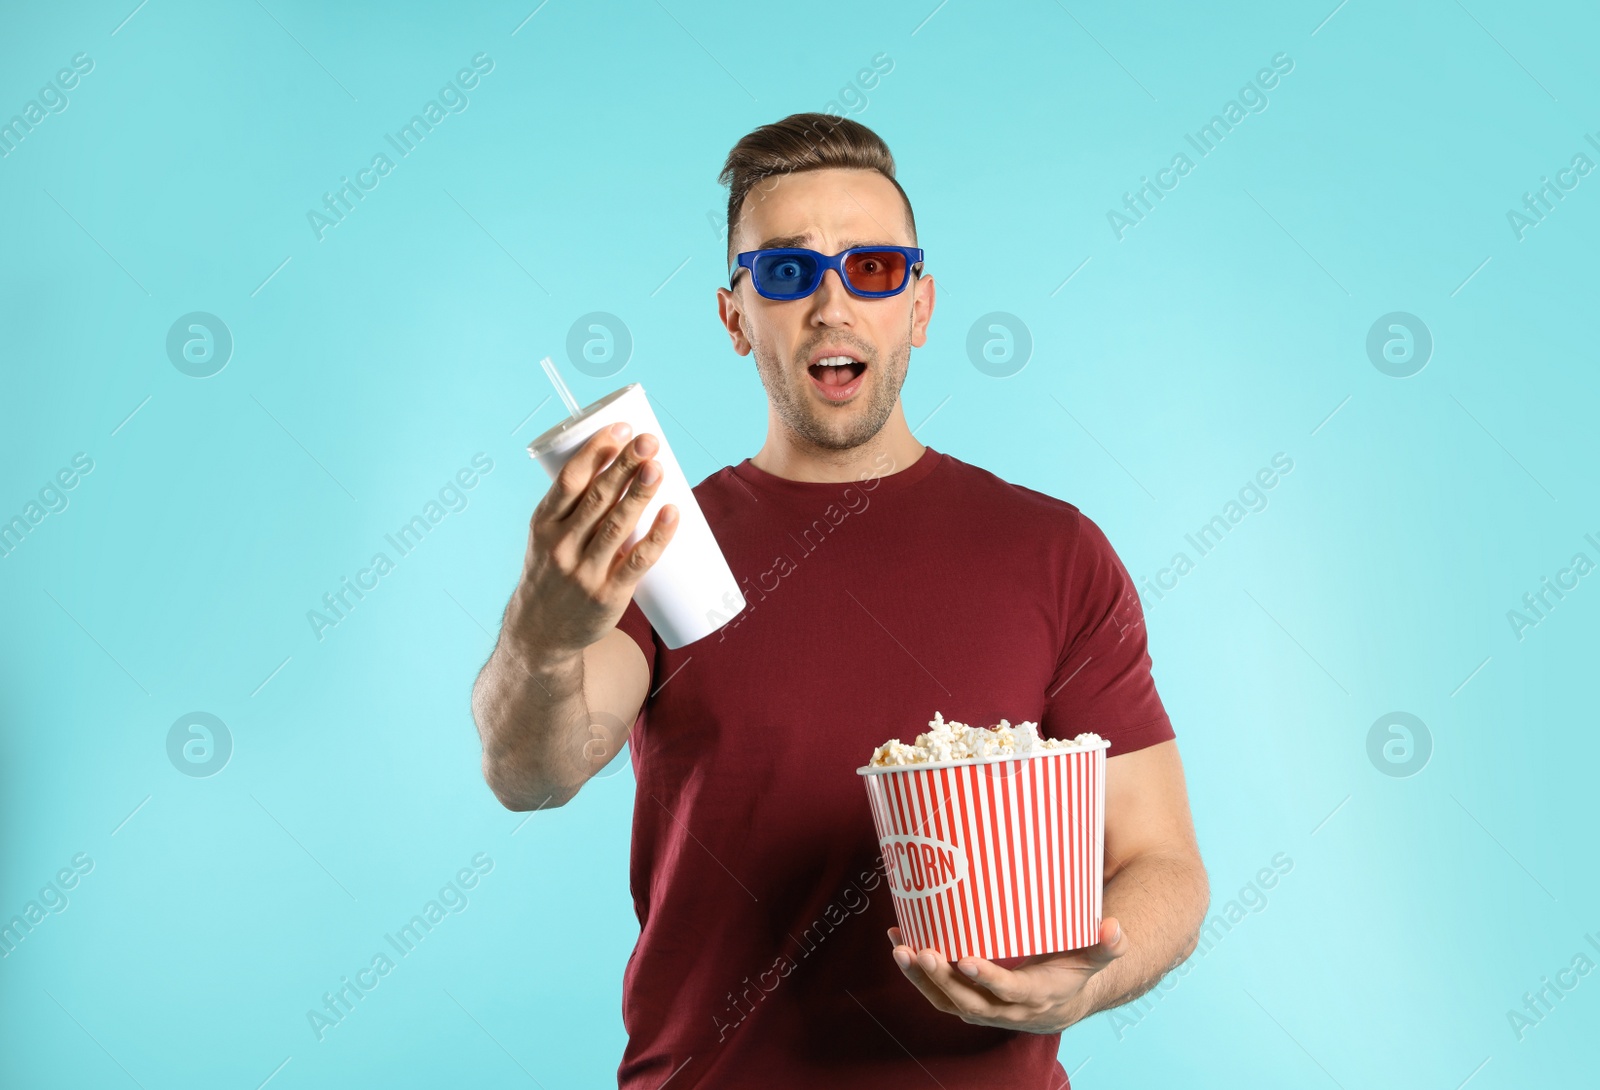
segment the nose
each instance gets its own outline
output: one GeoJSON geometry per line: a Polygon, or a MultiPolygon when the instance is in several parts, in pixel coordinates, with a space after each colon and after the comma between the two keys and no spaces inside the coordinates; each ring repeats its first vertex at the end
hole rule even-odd
{"type": "Polygon", "coordinates": [[[853,320],[852,297],[837,270],[830,269],[825,271],[822,280],[811,298],[813,303],[811,319],[812,325],[829,326],[851,325],[853,320]]]}

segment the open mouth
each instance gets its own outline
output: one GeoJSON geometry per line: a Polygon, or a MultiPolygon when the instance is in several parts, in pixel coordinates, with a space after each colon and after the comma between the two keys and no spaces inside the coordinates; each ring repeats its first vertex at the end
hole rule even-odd
{"type": "Polygon", "coordinates": [[[859,387],[861,378],[867,368],[866,363],[845,356],[825,357],[809,366],[808,370],[813,382],[825,396],[833,400],[843,400],[853,395],[859,387]]]}

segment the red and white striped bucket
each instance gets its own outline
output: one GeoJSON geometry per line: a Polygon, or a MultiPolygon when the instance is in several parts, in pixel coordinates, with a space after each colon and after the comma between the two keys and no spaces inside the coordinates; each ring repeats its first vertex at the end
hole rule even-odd
{"type": "Polygon", "coordinates": [[[862,768],[896,914],[905,942],[915,949],[933,948],[953,962],[968,954],[992,960],[1075,949],[1097,944],[1102,912],[1106,740],[1096,746],[1010,757],[862,768]]]}

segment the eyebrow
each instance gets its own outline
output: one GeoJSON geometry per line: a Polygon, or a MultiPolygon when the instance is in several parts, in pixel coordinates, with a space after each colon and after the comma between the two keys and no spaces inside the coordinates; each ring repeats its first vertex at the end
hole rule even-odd
{"type": "MultiPolygon", "coordinates": [[[[802,234],[770,238],[762,242],[756,249],[799,248],[812,248],[808,246],[811,236],[802,234]]],[[[852,240],[844,243],[841,249],[852,249],[862,247],[885,246],[899,246],[899,243],[874,240],[852,240]]]]}

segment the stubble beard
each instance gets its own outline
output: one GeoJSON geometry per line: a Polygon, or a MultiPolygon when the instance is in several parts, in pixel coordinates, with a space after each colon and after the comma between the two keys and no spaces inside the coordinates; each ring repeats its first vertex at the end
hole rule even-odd
{"type": "Polygon", "coordinates": [[[797,350],[794,360],[785,366],[764,345],[751,344],[761,382],[778,417],[799,440],[820,450],[847,451],[862,446],[878,435],[896,407],[908,368],[911,345],[909,336],[886,355],[878,353],[869,343],[850,337],[841,341],[864,355],[868,367],[863,389],[850,402],[836,406],[822,401],[816,393],[806,364],[812,351],[821,343],[840,344],[841,340],[837,335],[817,339],[797,350]]]}

